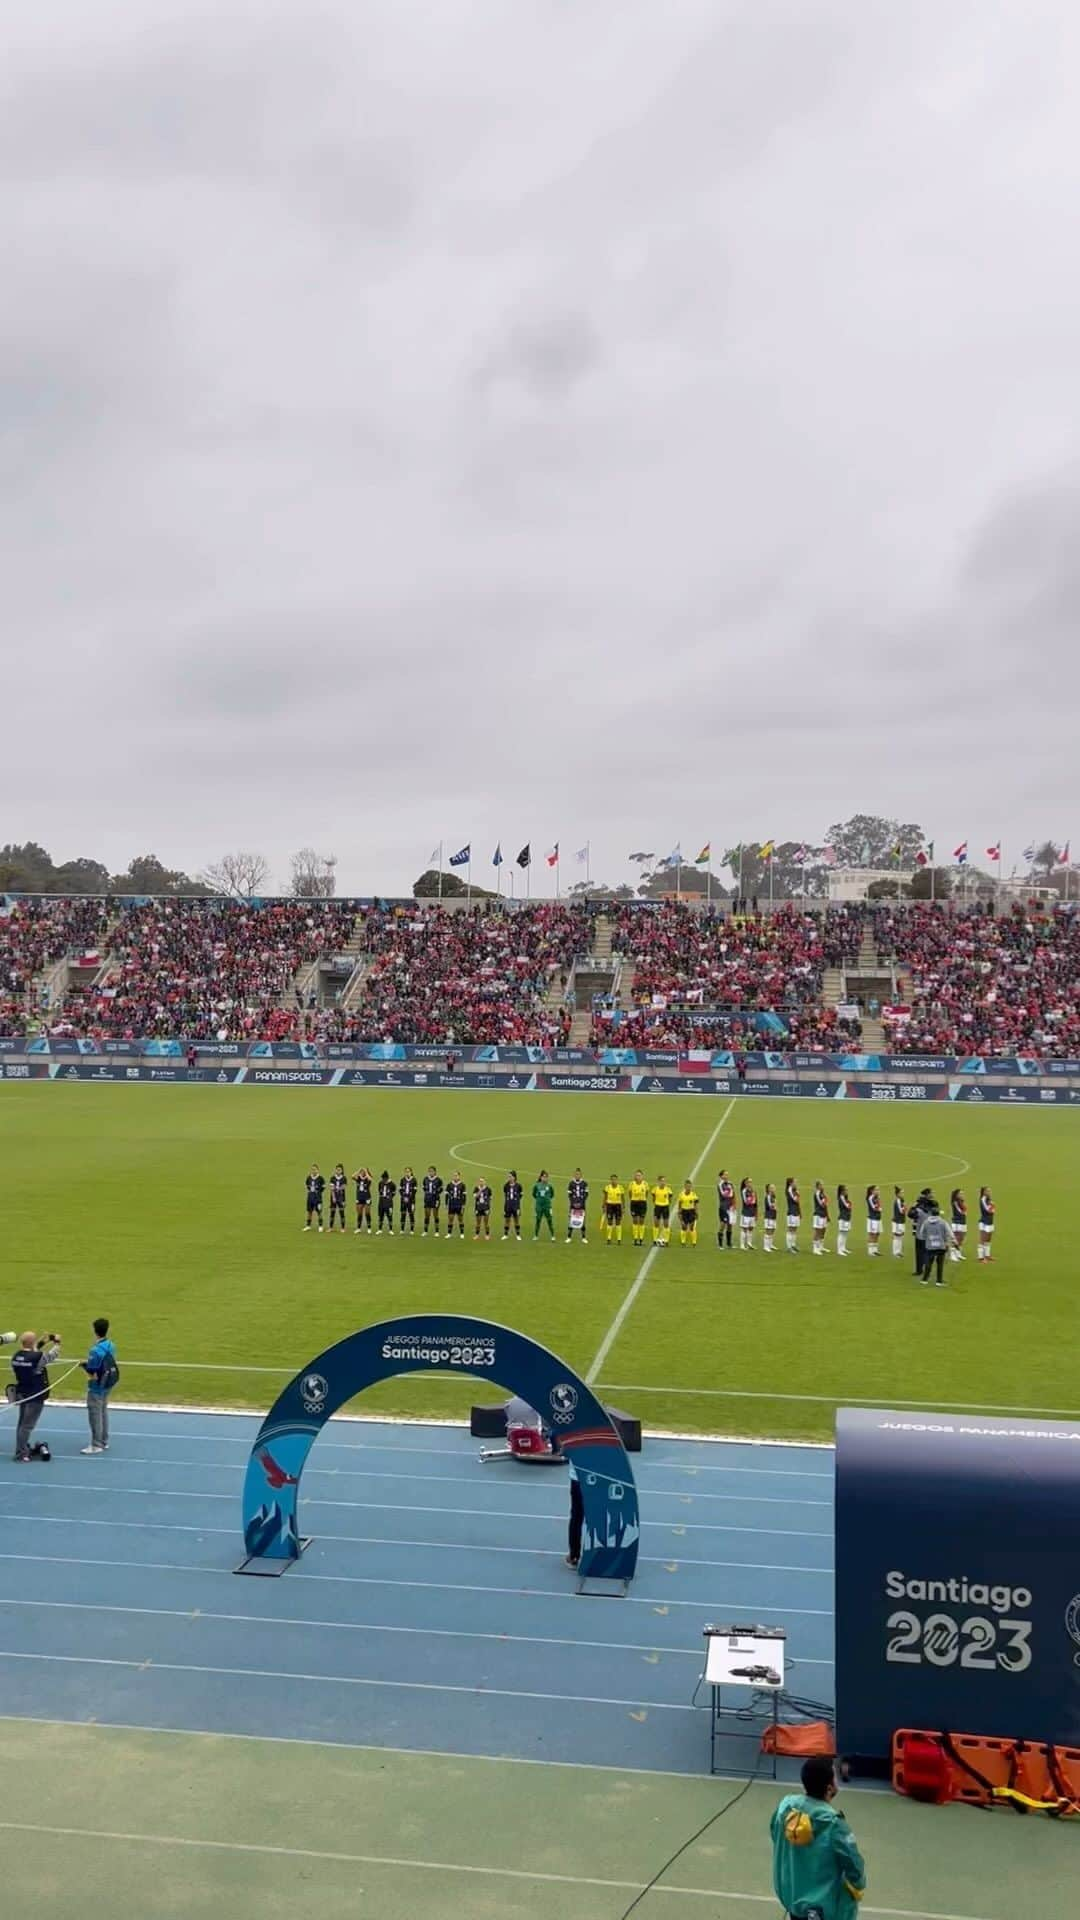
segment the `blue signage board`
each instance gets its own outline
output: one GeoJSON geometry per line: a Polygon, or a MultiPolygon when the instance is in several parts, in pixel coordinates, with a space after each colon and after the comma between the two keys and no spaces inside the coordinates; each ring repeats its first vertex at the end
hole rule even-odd
{"type": "Polygon", "coordinates": [[[841,1409],[837,1417],[836,1486],[836,1690],[839,1752],[874,1762],[888,1758],[895,1729],[907,1728],[1080,1745],[1080,1564],[1074,1543],[1080,1500],[1080,1424],[1009,1417],[841,1409]]]}

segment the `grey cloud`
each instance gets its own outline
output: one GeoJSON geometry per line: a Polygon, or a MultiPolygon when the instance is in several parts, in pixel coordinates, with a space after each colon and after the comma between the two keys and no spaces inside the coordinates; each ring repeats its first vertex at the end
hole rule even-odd
{"type": "Polygon", "coordinates": [[[12,17],[0,86],[0,213],[7,239],[0,330],[0,664],[4,688],[53,688],[49,779],[33,729],[9,731],[0,779],[5,835],[126,860],[137,789],[139,832],[172,862],[197,867],[225,841],[264,846],[277,873],[299,839],[337,845],[343,886],[389,890],[409,882],[439,837],[593,841],[594,870],[619,879],[630,846],[822,831],[831,819],[870,804],[977,842],[1071,830],[1080,500],[1080,276],[1067,245],[1080,174],[1067,77],[1080,50],[1080,21],[1051,0],[1006,0],[989,35],[979,0],[881,11],[856,0],[638,3],[450,0],[421,15],[390,0],[201,7],[143,0],[137,33],[121,0],[58,0],[12,17]]]}

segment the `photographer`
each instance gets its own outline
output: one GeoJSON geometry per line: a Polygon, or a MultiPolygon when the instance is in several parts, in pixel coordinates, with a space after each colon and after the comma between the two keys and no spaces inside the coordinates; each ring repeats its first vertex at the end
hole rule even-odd
{"type": "Polygon", "coordinates": [[[43,1443],[31,1444],[31,1437],[43,1410],[50,1388],[47,1367],[59,1357],[60,1337],[52,1333],[37,1339],[33,1331],[22,1334],[19,1346],[11,1361],[14,1378],[13,1400],[18,1407],[14,1460],[23,1464],[32,1458],[47,1459],[51,1457],[43,1443]]]}

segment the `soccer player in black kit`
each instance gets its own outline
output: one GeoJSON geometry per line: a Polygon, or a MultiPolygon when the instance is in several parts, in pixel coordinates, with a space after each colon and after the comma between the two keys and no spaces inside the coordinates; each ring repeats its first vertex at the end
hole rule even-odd
{"type": "Polygon", "coordinates": [[[366,1229],[368,1234],[372,1233],[371,1214],[372,1176],[369,1169],[363,1167],[357,1171],[354,1177],[356,1220],[354,1231],[357,1235],[366,1229]]]}
{"type": "Polygon", "coordinates": [[[732,1215],[735,1203],[735,1189],[725,1169],[721,1169],[718,1176],[717,1185],[718,1224],[717,1238],[718,1248],[722,1249],[732,1249],[732,1215]]]}
{"type": "Polygon", "coordinates": [[[401,1231],[415,1233],[415,1217],[418,1182],[410,1166],[403,1170],[398,1190],[399,1206],[399,1221],[401,1231]]]}
{"type": "Polygon", "coordinates": [[[342,1163],[337,1163],[330,1179],[330,1198],[329,1231],[333,1232],[336,1219],[343,1234],[346,1230],[345,1212],[347,1193],[347,1177],[342,1163]]]}
{"type": "Polygon", "coordinates": [[[306,1199],[306,1222],[303,1231],[310,1231],[316,1219],[319,1233],[324,1231],[323,1216],[323,1200],[326,1182],[317,1165],[313,1164],[311,1170],[305,1179],[306,1199]]]}
{"type": "Polygon", "coordinates": [[[456,1223],[459,1238],[464,1238],[464,1217],[466,1201],[466,1186],[460,1176],[455,1176],[446,1183],[444,1194],[447,1211],[447,1222],[446,1237],[451,1238],[456,1223]]]}
{"type": "Polygon", "coordinates": [[[475,1184],[473,1192],[474,1202],[474,1239],[490,1238],[490,1218],[492,1195],[492,1189],[489,1183],[482,1180],[475,1184]]]}
{"type": "Polygon", "coordinates": [[[393,1222],[393,1204],[396,1191],[396,1184],[385,1169],[379,1179],[377,1191],[377,1233],[381,1234],[385,1228],[392,1235],[394,1231],[393,1222]]]}
{"type": "Polygon", "coordinates": [[[504,1199],[504,1219],[503,1240],[507,1239],[512,1230],[518,1240],[521,1241],[521,1223],[520,1218],[523,1188],[515,1170],[511,1170],[508,1178],[503,1187],[504,1199]]]}
{"type": "Polygon", "coordinates": [[[426,1236],[431,1225],[437,1237],[440,1230],[440,1211],[443,1189],[443,1183],[434,1166],[430,1166],[423,1180],[423,1235],[426,1236]]]}

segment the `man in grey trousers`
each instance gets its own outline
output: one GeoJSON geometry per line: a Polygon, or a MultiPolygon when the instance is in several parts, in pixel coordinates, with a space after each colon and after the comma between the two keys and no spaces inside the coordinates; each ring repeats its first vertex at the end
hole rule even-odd
{"type": "Polygon", "coordinates": [[[109,1319],[100,1316],[93,1323],[95,1342],[90,1348],[86,1360],[79,1363],[88,1376],[87,1407],[91,1442],[81,1451],[85,1454],[97,1454],[108,1450],[109,1440],[108,1413],[108,1397],[119,1376],[114,1345],[109,1338],[109,1319]]]}

